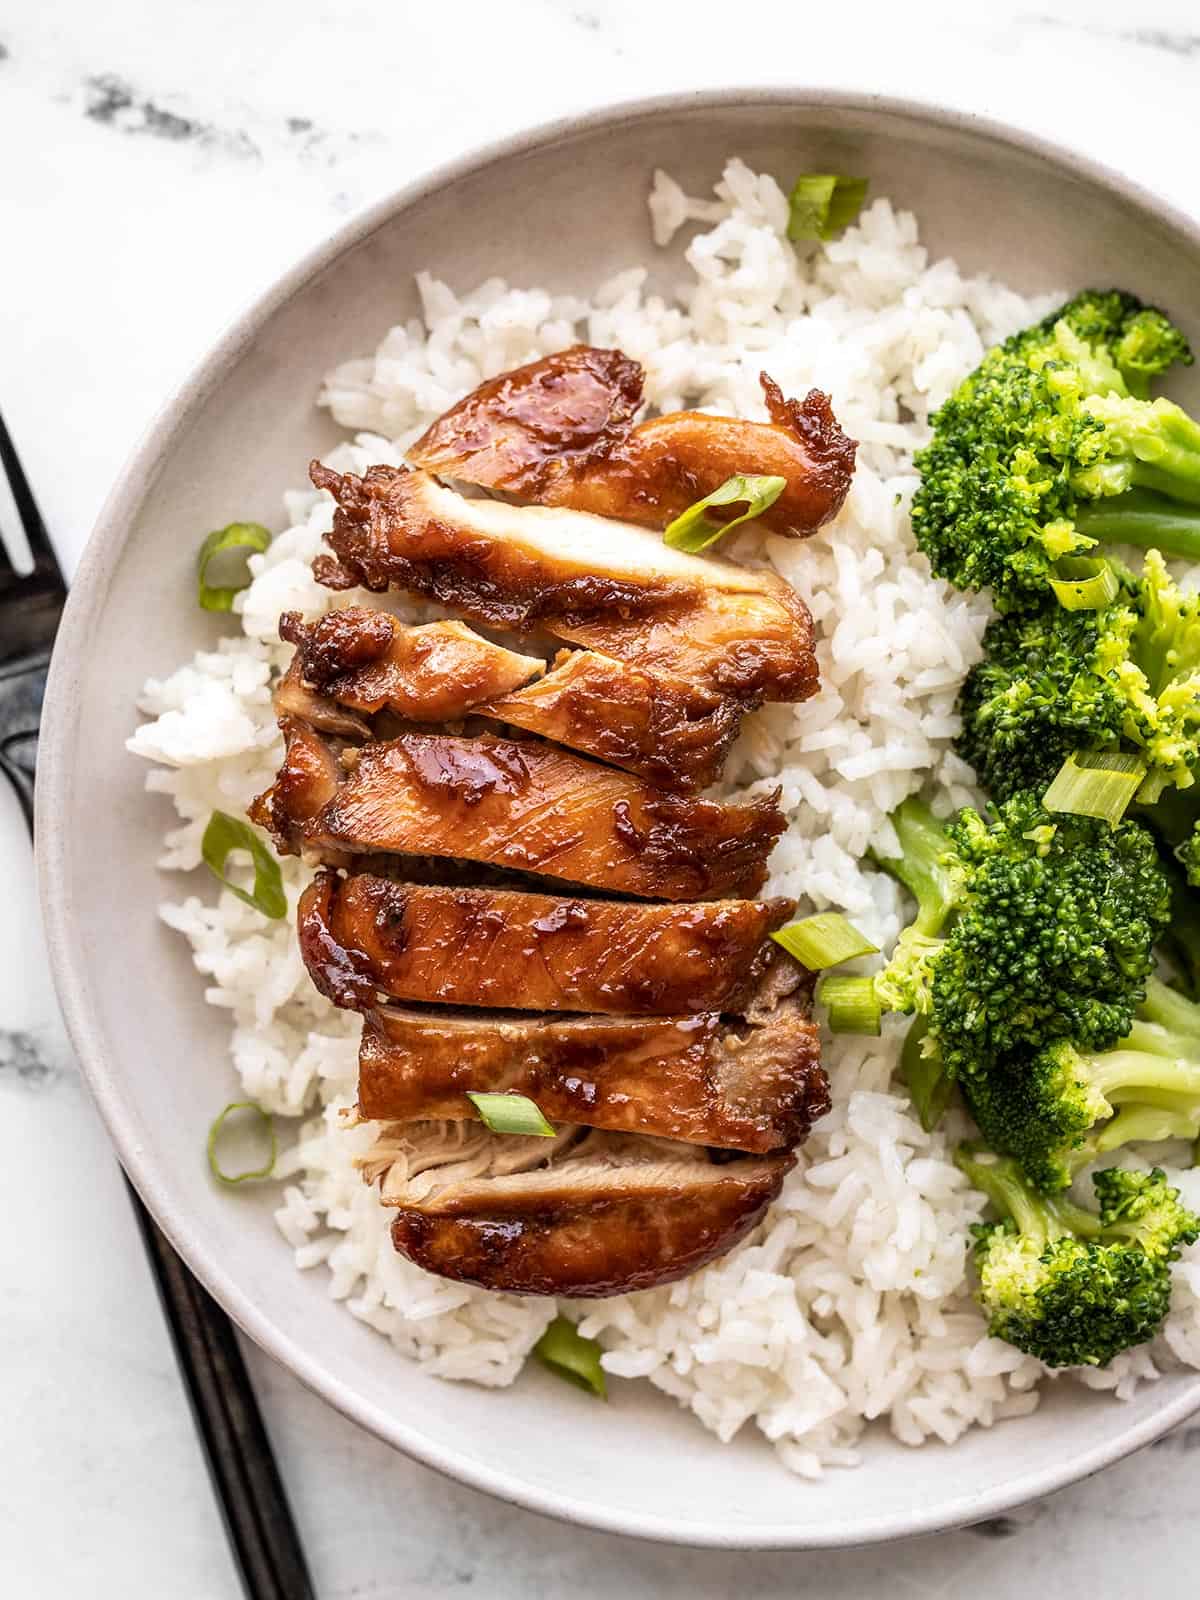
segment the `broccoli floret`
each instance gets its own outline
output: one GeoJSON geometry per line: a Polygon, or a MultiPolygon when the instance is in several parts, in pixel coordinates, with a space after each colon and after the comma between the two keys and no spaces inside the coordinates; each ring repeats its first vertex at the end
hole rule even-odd
{"type": "Polygon", "coordinates": [[[1178,847],[1176,851],[1177,858],[1184,870],[1188,884],[1194,888],[1200,888],[1200,822],[1196,823],[1192,832],[1178,847]]]}
{"type": "Polygon", "coordinates": [[[1200,1238],[1200,1218],[1185,1209],[1159,1168],[1147,1174],[1109,1168],[1092,1177],[1100,1212],[1097,1216],[1063,1197],[1038,1197],[1024,1183],[1014,1162],[964,1147],[958,1154],[958,1165],[1003,1215],[1000,1221],[975,1226],[974,1260],[979,1276],[978,1298],[989,1319],[989,1331],[1050,1366],[1106,1365],[1117,1353],[1154,1337],[1170,1309],[1170,1266],[1182,1247],[1200,1238]]]}
{"type": "Polygon", "coordinates": [[[877,862],[917,896],[917,913],[882,972],[869,980],[881,1009],[928,1015],[924,1054],[935,1053],[951,1079],[983,1071],[1014,1050],[1035,1050],[1056,1039],[1069,1038],[1085,1049],[1106,1049],[1128,1032],[1152,965],[1152,945],[1168,921],[1170,889],[1149,830],[1129,820],[1113,828],[1092,818],[1048,814],[1034,795],[1024,791],[1007,800],[990,823],[968,807],[949,823],[940,822],[920,800],[910,798],[892,817],[903,853],[877,862]]]}
{"type": "Polygon", "coordinates": [[[1191,787],[1200,757],[1200,596],[1178,589],[1157,550],[1148,553],[1142,578],[1123,577],[1118,597],[1102,610],[1065,610],[1051,594],[1022,610],[996,616],[984,635],[984,657],[968,676],[958,702],[964,726],[955,747],[994,796],[1001,799],[1021,788],[1044,789],[1072,751],[1123,748],[1138,755],[1149,769],[1139,797],[1153,803],[1167,786],[1191,787]]]}
{"type": "Polygon", "coordinates": [[[1171,401],[1145,398],[1149,382],[1174,363],[1192,360],[1185,339],[1162,314],[1114,290],[1081,294],[1052,315],[993,349],[934,416],[932,441],[915,459],[921,479],[911,512],[915,535],[936,573],[963,588],[992,587],[1000,609],[1027,602],[1030,593],[1041,594],[1060,557],[1085,551],[1102,541],[1154,546],[1172,554],[1200,559],[1200,426],[1171,401]]]}
{"type": "Polygon", "coordinates": [[[1151,976],[1131,1032],[1110,1052],[1084,1052],[1066,1039],[1057,1041],[1030,1056],[1018,1055],[962,1082],[965,1099],[990,1148],[1015,1158],[1029,1182],[1047,1192],[1067,1187],[1079,1169],[1124,1144],[1174,1138],[1195,1139],[1200,1132],[1200,1007],[1151,976]]]}

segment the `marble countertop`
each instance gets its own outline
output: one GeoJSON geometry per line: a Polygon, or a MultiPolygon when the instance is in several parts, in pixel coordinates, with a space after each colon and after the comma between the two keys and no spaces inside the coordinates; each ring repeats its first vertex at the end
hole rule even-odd
{"type": "MultiPolygon", "coordinates": [[[[798,81],[915,94],[1002,116],[1084,148],[1198,212],[1194,159],[1200,28],[1195,0],[994,0],[985,8],[918,0],[817,9],[756,0],[721,7],[708,0],[460,0],[453,10],[360,0],[37,0],[0,0],[0,125],[6,221],[0,267],[3,408],[69,571],[122,460],[156,407],[244,301],[354,211],[434,164],[499,133],[608,100],[723,81],[798,81]]],[[[0,859],[8,892],[0,932],[0,1345],[0,1590],[7,1600],[57,1600],[61,1596],[230,1600],[239,1592],[115,1165],[61,1033],[37,935],[32,876],[15,806],[0,794],[0,859]]],[[[1107,1597],[1145,1586],[1161,1600],[1193,1595],[1200,1556],[1200,1428],[1188,1428],[1098,1478],[983,1528],[880,1550],[805,1556],[730,1556],[657,1547],[562,1527],[448,1483],[363,1435],[252,1348],[248,1353],[323,1598],[535,1595],[782,1596],[803,1587],[830,1600],[849,1600],[883,1585],[930,1600],[968,1584],[990,1600],[1071,1589],[1107,1597]]]]}

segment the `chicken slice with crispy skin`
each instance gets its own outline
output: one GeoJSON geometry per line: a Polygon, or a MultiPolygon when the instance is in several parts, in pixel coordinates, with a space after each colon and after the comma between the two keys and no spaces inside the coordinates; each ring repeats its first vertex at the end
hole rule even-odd
{"type": "Polygon", "coordinates": [[[765,372],[760,377],[771,421],[762,423],[687,411],[651,418],[633,427],[631,420],[641,398],[641,369],[618,351],[577,346],[485,382],[436,421],[408,451],[409,460],[422,469],[549,505],[562,505],[659,529],[735,474],[776,475],[786,478],[786,489],[758,520],[766,530],[789,536],[810,535],[840,510],[853,475],[856,445],[839,427],[827,396],[813,389],[803,401],[787,400],[765,372]]]}
{"type": "Polygon", "coordinates": [[[543,659],[517,654],[480,636],[461,622],[446,620],[407,628],[385,612],[353,607],[330,612],[309,625],[295,612],[284,612],[278,625],[281,638],[295,645],[301,684],[319,696],[350,710],[372,715],[385,708],[411,722],[459,721],[480,703],[505,696],[545,672],[543,659]]]}
{"type": "Polygon", "coordinates": [[[254,802],[249,815],[272,832],[282,853],[298,853],[333,864],[371,853],[460,858],[619,894],[673,900],[753,896],[765,881],[767,856],[786,824],[772,794],[735,805],[666,794],[625,773],[596,765],[551,744],[413,732],[336,753],[310,729],[297,723],[285,729],[287,752],[277,783],[254,802]]]}
{"type": "Polygon", "coordinates": [[[595,651],[563,651],[545,677],[475,708],[477,714],[512,725],[632,772],[665,789],[694,793],[718,781],[729,749],[737,735],[745,706],[716,692],[646,671],[595,651]]]}
{"type": "Polygon", "coordinates": [[[319,557],[313,571],[334,588],[358,585],[380,592],[393,585],[462,611],[478,623],[525,633],[544,633],[742,702],[803,700],[819,685],[811,615],[794,590],[777,575],[675,550],[642,527],[565,508],[514,506],[499,500],[465,499],[424,473],[373,466],[362,479],[311,464],[313,484],[330,491],[339,504],[328,540],[338,559],[319,557]]]}
{"type": "Polygon", "coordinates": [[[597,1297],[628,1292],[676,1280],[728,1250],[762,1218],[795,1160],[787,1153],[713,1164],[698,1146],[593,1130],[575,1142],[561,1129],[553,1153],[536,1148],[551,1141],[464,1135],[462,1123],[424,1123],[382,1128],[380,1142],[362,1164],[368,1174],[381,1174],[381,1202],[396,1209],[391,1232],[395,1248],[424,1269],[448,1278],[515,1293],[597,1297]]]}
{"type": "Polygon", "coordinates": [[[722,1019],[716,1011],[656,1018],[440,1013],[386,1006],[366,1012],[359,1056],[358,1113],[362,1119],[401,1123],[417,1120],[473,1118],[476,1114],[467,1092],[510,1092],[530,1097],[550,1120],[758,1153],[794,1146],[829,1108],[828,1085],[820,1064],[819,1032],[810,1017],[811,981],[797,969],[795,990],[753,1021],[722,1019]]]}
{"type": "Polygon", "coordinates": [[[314,985],[335,1004],[357,1010],[375,1003],[377,996],[461,1006],[645,1015],[712,1010],[738,1011],[748,1002],[780,948],[766,936],[785,922],[793,908],[791,901],[714,901],[674,904],[569,898],[494,888],[453,888],[406,883],[362,872],[345,880],[325,871],[304,891],[297,917],[301,950],[314,985]]]}

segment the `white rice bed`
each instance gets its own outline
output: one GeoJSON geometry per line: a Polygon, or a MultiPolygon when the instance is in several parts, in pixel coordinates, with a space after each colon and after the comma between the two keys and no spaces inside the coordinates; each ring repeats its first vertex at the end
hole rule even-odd
{"type": "MultiPolygon", "coordinates": [[[[646,269],[632,266],[584,300],[488,281],[463,298],[429,276],[418,278],[423,316],[391,330],[373,357],[350,360],[330,373],[319,400],[354,437],[327,458],[342,471],[402,460],[404,448],[441,411],[484,378],[579,340],[619,347],[645,365],[649,404],[761,416],[760,368],[794,395],[819,385],[861,447],[852,491],[838,520],[807,542],[743,534],[730,553],[777,569],[809,602],[817,625],[822,691],[804,707],[770,706],[748,719],[727,772],[732,791],[781,784],[789,826],[773,857],[768,893],[795,896],[804,908],[840,907],[883,946],[898,933],[898,894],[891,880],[862,866],[868,848],[889,849],[888,812],[928,781],[946,811],[975,799],[972,772],[951,752],[956,688],[978,654],[989,605],[933,579],[911,540],[912,454],[927,437],[927,418],[994,342],[1047,309],[984,277],[964,278],[950,259],[929,263],[914,217],[877,198],[843,237],[802,256],[786,240],[787,201],[775,180],[730,160],[711,200],[691,200],[662,173],[649,200],[658,244],[698,222],[685,254],[690,274],[670,300],[645,292],[646,269]]],[[[987,1334],[966,1282],[970,1228],[983,1206],[949,1159],[961,1125],[923,1133],[896,1073],[900,1025],[877,1040],[826,1040],[834,1108],[811,1135],[777,1205],[751,1238],[725,1258],[674,1286],[568,1308],[603,1345],[610,1374],[647,1380],[674,1397],[723,1441],[753,1423],[800,1475],[855,1462],[863,1429],[876,1418],[912,1446],[1033,1410],[1045,1369],[987,1334]]],[[[510,1385],[557,1307],[543,1299],[497,1295],[433,1278],[392,1252],[386,1215],[351,1163],[369,1130],[342,1130],[337,1113],[354,1100],[358,1021],[320,999],[304,973],[291,921],[271,923],[202,877],[160,914],[189,940],[210,1002],[230,1012],[232,1060],[245,1094],[279,1115],[305,1118],[280,1161],[279,1227],[302,1269],[324,1268],[327,1292],[435,1375],[510,1385]]],[[[167,837],[161,866],[185,874],[199,867],[201,831],[215,806],[237,813],[270,782],[280,754],[269,684],[289,653],[276,640],[282,609],[318,615],[335,604],[382,602],[363,593],[336,598],[313,581],[309,567],[332,517],[330,498],[303,489],[285,496],[289,526],[251,566],[255,579],[234,605],[242,631],[145,690],[131,750],[154,763],[147,787],[171,796],[181,822],[167,837]]],[[[1200,1249],[1177,1264],[1173,1312],[1161,1338],[1079,1379],[1124,1397],[1174,1363],[1200,1366],[1200,1249]]],[[[292,859],[282,867],[292,906],[309,874],[292,859]]],[[[391,597],[385,603],[407,617],[438,613],[391,597]]],[[[1178,1179],[1200,1200],[1195,1173],[1178,1179]]]]}

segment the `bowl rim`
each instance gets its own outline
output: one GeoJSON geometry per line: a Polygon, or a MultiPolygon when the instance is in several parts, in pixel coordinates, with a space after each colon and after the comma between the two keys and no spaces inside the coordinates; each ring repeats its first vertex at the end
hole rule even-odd
{"type": "Polygon", "coordinates": [[[237,1286],[169,1196],[143,1169],[139,1143],[108,1067],[100,1029],[88,1003],[84,958],[72,935],[65,851],[53,819],[59,812],[70,766],[76,667],[103,591],[102,574],[120,552],[146,484],[201,405],[269,319],[311,280],[414,203],[454,181],[567,136],[686,110],[737,107],[785,111],[798,105],[862,114],[881,113],[953,133],[978,135],[1017,154],[1032,155],[1151,211],[1200,249],[1200,223],[1143,185],[1062,143],[1008,122],[923,99],[847,88],[779,84],[703,89],[612,100],[499,137],[434,168],[367,207],[306,253],[234,318],[148,424],[105,500],[80,560],[57,636],[45,698],[36,787],[36,857],[46,945],[59,1004],[87,1084],[122,1164],[173,1246],[246,1335],[314,1392],[358,1425],[427,1467],[514,1506],[595,1530],[697,1548],[750,1551],[853,1548],[952,1529],[987,1519],[1090,1476],[1157,1439],[1200,1409],[1200,1375],[1134,1427],[1053,1467],[1020,1473],[987,1492],[883,1517],[866,1517],[851,1537],[807,1526],[789,1538],[776,1523],[708,1529],[652,1514],[606,1508],[528,1484],[516,1473],[491,1468],[375,1409],[237,1286]]]}

